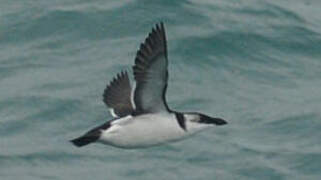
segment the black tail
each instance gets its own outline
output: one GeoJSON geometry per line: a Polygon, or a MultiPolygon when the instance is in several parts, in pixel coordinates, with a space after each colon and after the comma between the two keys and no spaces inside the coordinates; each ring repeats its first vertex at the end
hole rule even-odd
{"type": "Polygon", "coordinates": [[[96,127],[93,129],[89,131],[82,136],[78,138],[69,141],[75,145],[75,146],[80,147],[84,146],[97,141],[100,137],[101,133],[101,130],[105,130],[107,129],[111,126],[110,123],[112,121],[109,121],[100,126],[96,127]]]}
{"type": "Polygon", "coordinates": [[[80,147],[87,145],[96,141],[98,141],[96,140],[100,137],[96,136],[91,136],[85,135],[83,136],[82,136],[78,138],[71,140],[70,142],[74,144],[75,146],[80,147]]]}

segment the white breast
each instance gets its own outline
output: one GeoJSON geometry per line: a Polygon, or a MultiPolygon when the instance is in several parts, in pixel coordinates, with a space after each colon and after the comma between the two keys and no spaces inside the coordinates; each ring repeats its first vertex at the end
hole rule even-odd
{"type": "Polygon", "coordinates": [[[101,143],[112,145],[119,147],[126,148],[133,148],[150,146],[171,141],[178,140],[189,134],[184,131],[178,124],[174,114],[166,113],[160,114],[147,114],[133,117],[129,116],[112,122],[112,126],[107,130],[102,132],[101,138],[99,139],[101,143]]]}

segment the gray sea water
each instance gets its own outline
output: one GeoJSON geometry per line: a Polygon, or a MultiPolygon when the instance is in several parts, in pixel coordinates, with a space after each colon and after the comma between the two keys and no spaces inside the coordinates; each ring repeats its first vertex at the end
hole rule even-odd
{"type": "Polygon", "coordinates": [[[321,178],[321,0],[281,0],[277,1],[243,0],[220,1],[208,0],[158,0],[154,1],[146,0],[53,0],[49,1],[33,0],[0,0],[0,180],[58,180],[71,179],[119,180],[124,179],[231,180],[274,180],[278,179],[317,180],[321,178]],[[169,107],[182,111],[198,111],[225,119],[230,123],[226,126],[212,128],[183,141],[146,149],[126,150],[98,144],[94,144],[81,148],[74,147],[67,141],[112,118],[102,101],[102,93],[107,83],[121,70],[131,70],[137,49],[156,22],[163,21],[167,31],[169,60],[169,84],[167,96],[169,107]]]}

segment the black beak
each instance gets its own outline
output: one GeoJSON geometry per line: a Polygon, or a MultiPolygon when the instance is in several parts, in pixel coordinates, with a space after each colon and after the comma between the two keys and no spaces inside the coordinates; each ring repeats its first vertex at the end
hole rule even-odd
{"type": "Polygon", "coordinates": [[[224,120],[220,118],[214,118],[201,114],[200,113],[200,118],[199,122],[201,123],[208,124],[223,125],[227,124],[228,123],[224,120]]]}

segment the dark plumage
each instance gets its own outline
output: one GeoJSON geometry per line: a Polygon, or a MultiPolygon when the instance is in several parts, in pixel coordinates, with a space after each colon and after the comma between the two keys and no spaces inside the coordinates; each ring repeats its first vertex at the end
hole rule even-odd
{"type": "Polygon", "coordinates": [[[122,117],[132,113],[134,110],[131,103],[131,96],[130,98],[131,91],[131,87],[127,72],[126,71],[122,71],[122,72],[117,74],[117,75],[110,83],[105,89],[103,95],[103,102],[109,107],[113,109],[115,114],[119,117],[122,117]]]}
{"type": "Polygon", "coordinates": [[[134,97],[136,108],[136,114],[147,113],[154,113],[163,110],[169,110],[169,109],[166,103],[165,95],[167,87],[168,73],[168,66],[167,47],[165,30],[163,22],[155,26],[149,34],[144,43],[140,47],[136,55],[135,61],[135,65],[133,67],[134,75],[136,82],[136,87],[134,97]]]}

